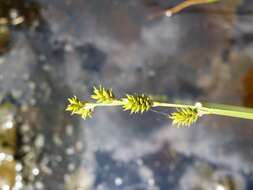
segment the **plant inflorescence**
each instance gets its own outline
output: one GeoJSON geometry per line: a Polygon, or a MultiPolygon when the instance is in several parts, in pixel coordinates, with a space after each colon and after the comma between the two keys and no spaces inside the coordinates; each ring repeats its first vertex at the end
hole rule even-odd
{"type": "Polygon", "coordinates": [[[173,125],[177,127],[182,127],[189,126],[195,123],[201,116],[209,114],[219,115],[223,116],[236,117],[246,119],[253,119],[253,109],[240,107],[236,106],[232,106],[217,104],[202,104],[198,102],[192,105],[190,104],[180,104],[160,102],[154,100],[150,97],[144,94],[127,94],[121,98],[116,98],[116,97],[111,89],[107,89],[101,86],[97,87],[99,88],[94,87],[91,97],[94,101],[81,101],[75,96],[68,99],[69,104],[67,106],[66,111],[70,111],[72,115],[73,114],[79,115],[84,119],[91,118],[93,112],[96,107],[115,106],[120,106],[126,111],[130,111],[130,113],[142,113],[148,111],[152,108],[157,107],[173,108],[177,110],[168,115],[168,118],[172,119],[173,125]]]}

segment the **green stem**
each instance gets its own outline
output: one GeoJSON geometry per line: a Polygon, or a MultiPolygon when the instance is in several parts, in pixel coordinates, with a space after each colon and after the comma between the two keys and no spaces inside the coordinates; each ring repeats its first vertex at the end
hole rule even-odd
{"type": "Polygon", "coordinates": [[[86,102],[85,107],[93,107],[91,108],[100,107],[105,107],[118,106],[122,106],[123,104],[123,102],[119,100],[115,100],[109,103],[87,103],[86,102]]]}
{"type": "Polygon", "coordinates": [[[182,104],[168,103],[158,102],[154,102],[153,105],[153,107],[162,107],[177,108],[193,108],[196,106],[192,105],[182,104]]]}
{"type": "MultiPolygon", "coordinates": [[[[238,106],[234,106],[219,104],[213,104],[205,103],[200,107],[198,107],[198,109],[203,115],[206,114],[210,114],[224,116],[240,118],[245,119],[249,119],[253,120],[253,109],[238,106]]],[[[157,107],[176,108],[196,108],[196,106],[191,104],[182,104],[170,103],[158,102],[154,102],[152,107],[157,107]]],[[[86,104],[87,107],[87,105],[94,108],[97,107],[120,106],[124,105],[124,101],[122,100],[114,100],[113,102],[109,103],[90,103],[86,104]]]]}
{"type": "Polygon", "coordinates": [[[237,117],[235,118],[249,119],[253,120],[253,109],[251,108],[247,108],[238,106],[234,106],[219,104],[212,104],[206,103],[202,105],[204,106],[199,110],[202,110],[210,114],[213,114],[222,116],[237,117]]]}
{"type": "Polygon", "coordinates": [[[208,3],[212,3],[219,2],[221,0],[208,0],[208,3]]]}

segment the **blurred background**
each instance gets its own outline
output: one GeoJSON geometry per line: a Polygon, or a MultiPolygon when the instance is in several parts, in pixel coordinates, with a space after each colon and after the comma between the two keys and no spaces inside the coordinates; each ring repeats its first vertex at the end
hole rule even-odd
{"type": "MultiPolygon", "coordinates": [[[[76,95],[82,99],[89,98],[93,85],[101,84],[112,89],[120,96],[126,93],[141,92],[148,94],[161,96],[171,102],[179,100],[187,102],[204,101],[253,107],[253,0],[222,0],[218,3],[192,7],[170,18],[153,16],[183,1],[173,0],[0,0],[0,189],[5,190],[145,190],[253,190],[253,122],[245,120],[210,116],[201,118],[195,125],[188,128],[173,128],[169,119],[162,114],[148,112],[142,115],[130,115],[118,108],[97,109],[92,119],[86,120],[70,115],[64,111],[67,103],[67,98],[76,95]]],[[[159,110],[168,114],[171,110],[159,110]]]]}

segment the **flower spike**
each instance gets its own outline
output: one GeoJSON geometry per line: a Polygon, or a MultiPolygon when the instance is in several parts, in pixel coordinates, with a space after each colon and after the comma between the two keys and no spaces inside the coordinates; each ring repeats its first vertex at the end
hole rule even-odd
{"type": "Polygon", "coordinates": [[[149,110],[152,107],[153,103],[153,102],[150,97],[147,96],[143,94],[141,95],[131,95],[127,94],[125,99],[124,97],[122,100],[124,102],[123,106],[124,110],[130,110],[131,113],[138,113],[138,112],[142,113],[149,110]]]}
{"type": "Polygon", "coordinates": [[[93,93],[94,94],[90,97],[94,99],[99,103],[110,103],[114,101],[115,100],[115,96],[112,91],[112,89],[105,89],[104,87],[100,86],[99,87],[99,88],[94,87],[93,93]]]}
{"type": "Polygon", "coordinates": [[[199,111],[195,108],[190,108],[190,107],[188,108],[183,108],[177,109],[177,112],[174,112],[169,116],[172,120],[173,125],[174,125],[179,128],[182,127],[190,126],[191,125],[197,121],[199,117],[198,112],[199,111]]]}
{"type": "Polygon", "coordinates": [[[75,96],[73,97],[68,99],[69,103],[67,106],[66,111],[70,111],[73,116],[73,114],[82,115],[80,116],[84,119],[89,118],[91,118],[93,110],[93,107],[88,107],[86,102],[82,102],[75,96]]]}

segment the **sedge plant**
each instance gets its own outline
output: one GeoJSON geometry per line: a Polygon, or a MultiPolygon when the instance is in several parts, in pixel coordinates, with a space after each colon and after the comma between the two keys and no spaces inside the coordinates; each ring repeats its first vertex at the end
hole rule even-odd
{"type": "Polygon", "coordinates": [[[122,107],[124,111],[130,111],[130,113],[142,113],[150,110],[157,107],[171,108],[177,110],[166,116],[171,119],[174,126],[179,127],[183,127],[190,126],[196,122],[201,117],[205,115],[217,115],[222,116],[235,117],[245,119],[253,119],[253,109],[238,106],[234,106],[218,104],[213,104],[203,103],[197,102],[193,104],[182,104],[162,102],[154,100],[151,97],[144,94],[127,94],[121,98],[116,98],[116,97],[111,89],[107,89],[101,86],[97,87],[94,87],[91,97],[94,101],[81,101],[75,96],[68,99],[69,104],[67,106],[66,111],[68,111],[72,114],[80,115],[84,119],[91,118],[95,108],[101,107],[116,106],[122,107]]]}

